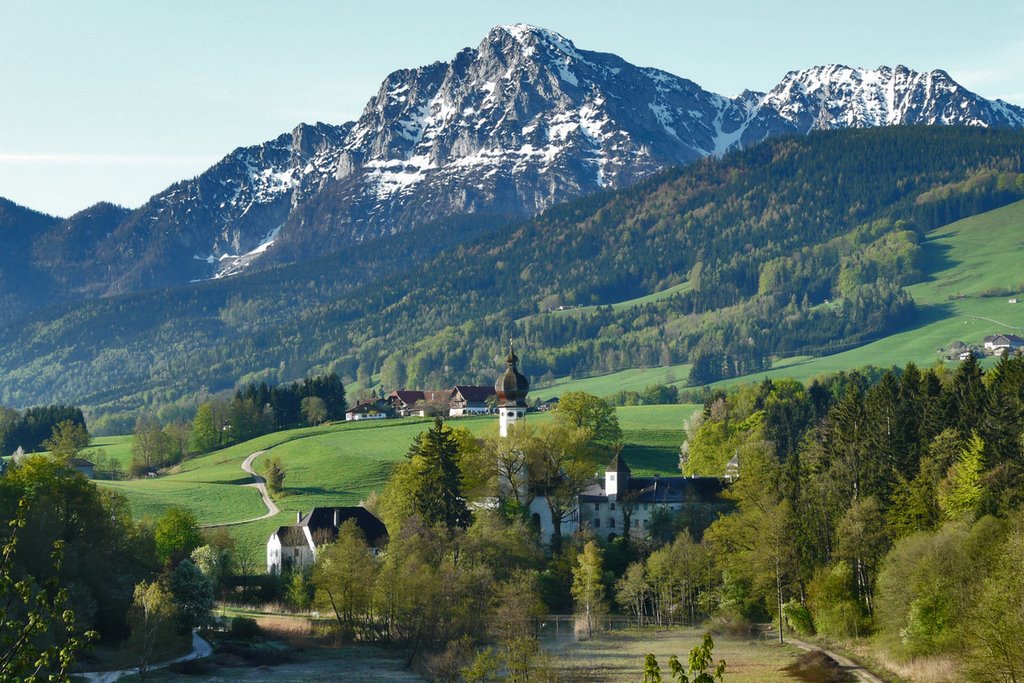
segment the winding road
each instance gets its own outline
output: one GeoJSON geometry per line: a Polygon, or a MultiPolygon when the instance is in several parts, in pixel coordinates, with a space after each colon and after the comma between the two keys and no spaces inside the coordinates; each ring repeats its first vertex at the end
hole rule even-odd
{"type": "MultiPolygon", "coordinates": [[[[192,637],[192,649],[190,653],[176,659],[151,665],[146,670],[152,670],[166,667],[174,664],[206,657],[212,653],[212,646],[193,630],[192,637]]],[[[140,673],[137,668],[104,672],[87,672],[74,675],[85,679],[91,683],[113,683],[122,677],[140,673]]]]}
{"type": "Polygon", "coordinates": [[[266,487],[265,479],[254,471],[252,465],[253,461],[267,451],[261,450],[250,454],[241,465],[242,470],[252,476],[255,482],[244,485],[255,488],[260,492],[264,504],[268,511],[264,515],[254,518],[236,521],[201,525],[201,528],[214,528],[236,526],[269,518],[279,514],[280,510],[270,497],[266,487]]]}

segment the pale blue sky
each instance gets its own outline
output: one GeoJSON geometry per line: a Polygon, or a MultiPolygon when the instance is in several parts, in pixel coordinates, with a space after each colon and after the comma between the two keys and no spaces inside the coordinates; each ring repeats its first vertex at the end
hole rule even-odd
{"type": "Polygon", "coordinates": [[[340,123],[355,118],[389,71],[450,59],[461,47],[476,46],[494,24],[526,22],[557,30],[585,49],[613,52],[634,63],[662,68],[724,95],[771,88],[788,70],[829,63],[868,67],[901,63],[919,70],[944,68],[959,82],[982,95],[1024,105],[1024,2],[999,0],[974,4],[962,0],[829,2],[805,0],[777,2],[604,1],[439,2],[399,0],[364,2],[226,0],[122,1],[0,0],[0,195],[39,210],[65,216],[102,199],[136,207],[175,180],[194,176],[236,147],[268,140],[304,121],[340,123]]]}

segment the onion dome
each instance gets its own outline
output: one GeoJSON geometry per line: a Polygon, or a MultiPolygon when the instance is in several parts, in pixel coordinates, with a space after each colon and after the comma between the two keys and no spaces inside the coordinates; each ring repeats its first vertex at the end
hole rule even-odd
{"type": "Polygon", "coordinates": [[[495,390],[500,406],[512,406],[527,407],[526,399],[529,388],[529,383],[526,377],[520,373],[517,366],[519,359],[516,355],[510,341],[509,353],[506,359],[507,368],[504,374],[498,378],[495,384],[495,390]]]}

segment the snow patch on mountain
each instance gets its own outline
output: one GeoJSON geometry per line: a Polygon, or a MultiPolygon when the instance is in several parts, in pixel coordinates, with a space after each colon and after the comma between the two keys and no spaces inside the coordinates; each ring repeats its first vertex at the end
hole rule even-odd
{"type": "Polygon", "coordinates": [[[604,188],[624,186],[659,170],[756,143],[771,135],[804,133],[819,129],[897,125],[1024,126],[1024,110],[1004,102],[985,100],[956,83],[944,71],[916,72],[904,66],[865,69],[835,64],[788,72],[768,93],[746,91],[733,98],[708,92],[693,82],[655,68],[633,66],[615,55],[582,50],[556,32],[525,24],[496,26],[476,48],[465,48],[450,61],[390,73],[357,121],[341,125],[303,125],[265,144],[236,150],[199,177],[176,185],[152,199],[132,224],[148,226],[144,232],[173,234],[208,271],[203,277],[226,277],[273,253],[275,258],[301,258],[453,215],[482,211],[524,217],[566,199],[604,188]]]}

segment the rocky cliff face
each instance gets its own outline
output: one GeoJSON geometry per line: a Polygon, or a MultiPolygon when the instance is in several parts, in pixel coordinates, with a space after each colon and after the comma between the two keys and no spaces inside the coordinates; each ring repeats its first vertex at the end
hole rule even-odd
{"type": "Polygon", "coordinates": [[[904,67],[867,70],[835,65],[791,72],[767,94],[747,91],[732,99],[709,92],[691,81],[656,69],[635,66],[614,55],[579,49],[567,38],[537,27],[516,25],[495,27],[475,49],[464,49],[453,60],[390,74],[357,121],[341,125],[303,125],[264,144],[237,149],[197,178],[176,183],[133,212],[103,210],[77,240],[53,240],[47,261],[36,254],[36,265],[61,287],[84,295],[107,294],[236,274],[256,261],[286,261],[313,257],[455,215],[474,213],[524,217],[564,200],[606,188],[621,187],[665,167],[686,163],[780,134],[802,134],[816,129],[916,124],[1024,127],[1024,110],[1000,101],[987,101],[955,83],[945,72],[918,73],[904,67]]]}

